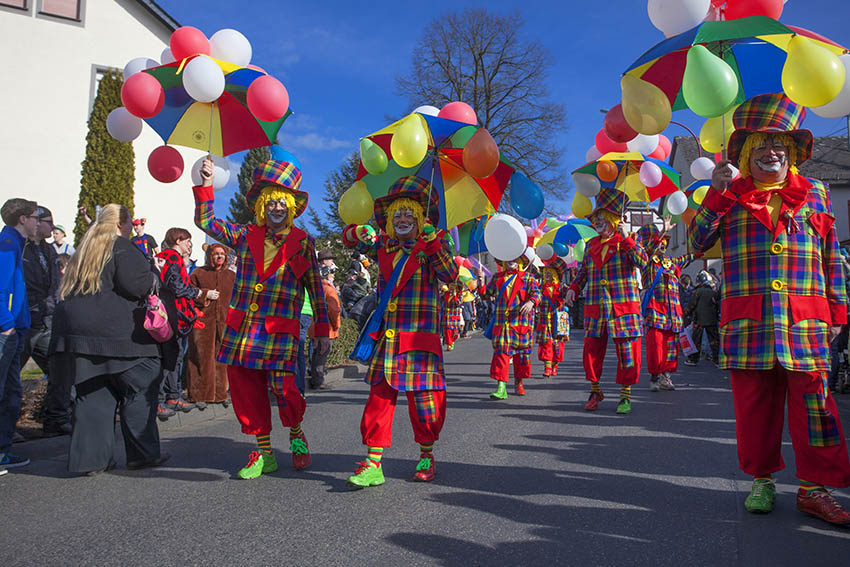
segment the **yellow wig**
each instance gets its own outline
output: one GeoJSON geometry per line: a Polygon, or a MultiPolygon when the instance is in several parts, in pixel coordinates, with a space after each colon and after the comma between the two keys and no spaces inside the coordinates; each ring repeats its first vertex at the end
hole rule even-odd
{"type": "Polygon", "coordinates": [[[793,137],[787,134],[775,133],[753,133],[747,137],[739,154],[738,161],[738,167],[742,178],[749,177],[751,173],[749,164],[751,155],[753,149],[761,147],[766,144],[768,136],[772,137],[775,142],[779,142],[787,148],[788,152],[789,171],[796,174],[799,172],[796,166],[798,155],[798,150],[797,145],[793,137]]]}
{"type": "Polygon", "coordinates": [[[606,209],[598,209],[595,214],[600,214],[612,227],[616,228],[622,219],[619,215],[613,212],[606,209]]]}
{"type": "Polygon", "coordinates": [[[386,222],[385,231],[390,238],[397,239],[394,227],[392,220],[395,213],[401,210],[410,210],[417,221],[418,225],[418,230],[421,231],[425,223],[423,207],[417,202],[408,198],[400,198],[395,200],[387,207],[386,216],[386,222]]]}
{"type": "Polygon", "coordinates": [[[254,212],[258,225],[262,226],[266,224],[266,206],[270,201],[279,200],[283,200],[286,204],[288,213],[285,221],[286,229],[291,228],[293,221],[296,208],[294,194],[290,191],[277,185],[268,185],[262,189],[254,205],[254,212]]]}
{"type": "Polygon", "coordinates": [[[544,278],[543,279],[546,283],[546,279],[545,275],[551,273],[552,277],[552,283],[556,284],[560,283],[559,271],[555,268],[544,266],[543,271],[544,278]]]}

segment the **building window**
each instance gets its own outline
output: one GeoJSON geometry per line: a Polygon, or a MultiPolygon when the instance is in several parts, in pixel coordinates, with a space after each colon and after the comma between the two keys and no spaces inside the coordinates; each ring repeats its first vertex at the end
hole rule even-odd
{"type": "Polygon", "coordinates": [[[82,21],[83,0],[40,0],[39,14],[47,15],[77,21],[82,21]]]}
{"type": "Polygon", "coordinates": [[[643,226],[648,225],[653,223],[654,221],[653,213],[650,211],[631,211],[631,224],[634,226],[643,226]]]}
{"type": "Polygon", "coordinates": [[[20,9],[21,10],[28,10],[29,6],[29,0],[0,0],[0,6],[20,9]]]}

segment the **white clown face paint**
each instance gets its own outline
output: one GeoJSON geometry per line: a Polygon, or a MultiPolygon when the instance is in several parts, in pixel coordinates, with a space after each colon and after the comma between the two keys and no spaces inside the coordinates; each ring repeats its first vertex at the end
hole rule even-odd
{"type": "Polygon", "coordinates": [[[392,221],[394,230],[397,237],[401,240],[408,240],[412,238],[416,235],[417,224],[417,220],[412,211],[407,209],[400,209],[394,213],[392,221]]]}

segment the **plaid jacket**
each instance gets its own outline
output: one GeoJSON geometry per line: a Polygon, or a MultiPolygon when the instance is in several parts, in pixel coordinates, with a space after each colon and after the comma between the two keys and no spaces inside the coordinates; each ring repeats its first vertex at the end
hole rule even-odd
{"type": "Polygon", "coordinates": [[[829,344],[829,326],[846,323],[845,277],[842,270],[827,188],[822,182],[789,173],[787,186],[779,192],[783,200],[776,227],[763,204],[769,196],[767,191],[756,190],[751,178],[736,180],[723,195],[712,187],[690,225],[690,243],[694,252],[707,251],[719,238],[722,252],[721,339],[720,364],[723,369],[771,369],[778,361],[784,368],[794,371],[828,371],[830,367],[829,344]]]}
{"type": "Polygon", "coordinates": [[[603,244],[601,236],[595,237],[588,242],[583,260],[578,272],[570,287],[577,296],[587,283],[586,300],[584,310],[584,324],[587,337],[601,337],[606,331],[613,338],[641,337],[643,333],[641,321],[637,274],[635,268],[643,269],[648,261],[646,251],[631,236],[625,237],[617,234],[603,244]],[[601,251],[608,245],[604,258],[601,251]]]}
{"type": "Polygon", "coordinates": [[[300,329],[300,316],[305,290],[310,294],[316,336],[327,337],[329,333],[328,315],[312,238],[296,227],[292,228],[278,254],[268,269],[264,269],[264,246],[266,227],[255,225],[237,225],[214,217],[212,188],[195,187],[195,222],[200,229],[218,241],[233,248],[237,255],[237,272],[221,345],[217,360],[225,364],[257,369],[273,369],[294,373],[300,329]]]}
{"type": "Polygon", "coordinates": [[[443,293],[442,298],[444,310],[444,324],[445,328],[449,329],[460,330],[463,326],[461,304],[462,303],[461,294],[455,290],[451,289],[443,293]]]}
{"type": "Polygon", "coordinates": [[[522,353],[530,353],[532,347],[534,316],[534,308],[526,315],[520,314],[520,308],[526,301],[531,300],[536,308],[539,304],[541,299],[538,283],[534,276],[526,271],[517,271],[512,270],[499,273],[491,285],[491,289],[494,294],[499,294],[495,298],[493,335],[492,340],[493,349],[497,353],[512,355],[522,353]],[[515,275],[513,281],[502,291],[505,281],[515,275]]]}
{"type": "Polygon", "coordinates": [[[650,256],[645,267],[642,271],[643,290],[647,290],[655,279],[659,269],[663,270],[648,302],[644,322],[648,327],[679,332],[683,329],[682,310],[679,294],[681,270],[693,261],[695,255],[691,253],[674,258],[660,256],[649,251],[650,256]]]}
{"type": "MultiPolygon", "coordinates": [[[[428,243],[421,239],[417,241],[409,255],[409,259],[396,284],[394,294],[385,312],[382,326],[376,337],[375,352],[364,381],[374,386],[384,380],[393,388],[400,391],[445,390],[445,383],[440,332],[441,312],[439,293],[440,282],[452,285],[459,273],[448,245],[443,239],[438,238],[428,243]]],[[[372,245],[358,241],[353,245],[357,251],[377,259],[379,270],[378,293],[380,297],[393,271],[395,259],[399,253],[399,243],[384,235],[372,245]]]]}
{"type": "MultiPolygon", "coordinates": [[[[538,307],[535,331],[535,340],[540,346],[553,341],[553,328],[555,324],[555,312],[564,305],[564,298],[568,288],[560,284],[552,283],[545,283],[540,286],[541,296],[541,300],[538,307]]],[[[558,341],[564,341],[563,337],[558,341]]]]}

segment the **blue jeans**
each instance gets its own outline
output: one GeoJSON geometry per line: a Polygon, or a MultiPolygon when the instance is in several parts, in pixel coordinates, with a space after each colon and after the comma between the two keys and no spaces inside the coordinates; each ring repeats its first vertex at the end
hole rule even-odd
{"type": "Polygon", "coordinates": [[[160,386],[159,403],[163,404],[168,400],[177,400],[182,398],[182,386],[180,378],[188,347],[188,336],[185,336],[176,338],[178,345],[179,351],[177,363],[175,370],[171,370],[161,369],[162,380],[160,386]]]}
{"type": "Polygon", "coordinates": [[[16,330],[13,334],[6,335],[0,334],[0,454],[7,453],[12,444],[12,439],[20,413],[22,402],[22,387],[20,374],[21,366],[21,357],[25,344],[25,337],[21,330],[16,330]]]}
{"type": "Polygon", "coordinates": [[[308,330],[312,323],[312,316],[303,314],[300,317],[300,333],[297,354],[295,384],[303,396],[306,388],[306,354],[305,349],[308,330]]]}

